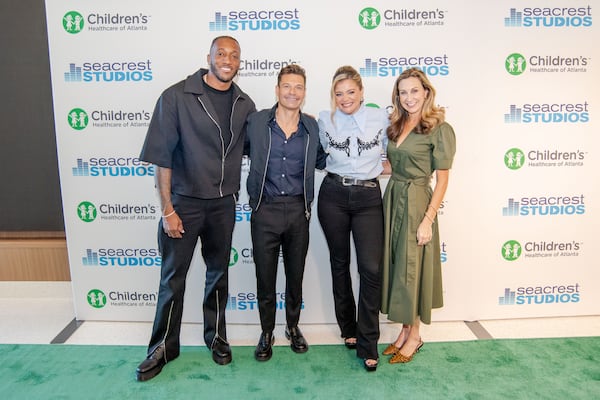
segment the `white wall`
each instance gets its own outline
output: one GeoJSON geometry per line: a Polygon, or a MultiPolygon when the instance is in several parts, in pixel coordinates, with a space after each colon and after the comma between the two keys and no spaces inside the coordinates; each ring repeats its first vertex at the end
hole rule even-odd
{"type": "MultiPolygon", "coordinates": [[[[350,64],[362,72],[367,102],[388,107],[393,81],[407,63],[425,68],[438,92],[438,102],[447,108],[447,119],[457,132],[458,150],[440,217],[444,255],[445,307],[434,312],[434,320],[461,320],[599,314],[600,277],[594,255],[594,232],[598,219],[598,124],[593,115],[599,99],[597,62],[600,52],[592,39],[600,36],[589,1],[443,1],[403,2],[391,1],[349,2],[340,0],[317,3],[285,1],[224,1],[209,3],[193,1],[118,1],[84,2],[63,0],[46,2],[57,140],[64,212],[77,318],[85,320],[152,320],[159,277],[155,230],[160,214],[150,166],[138,165],[138,156],[155,101],[162,90],[205,65],[211,38],[224,34],[235,36],[241,42],[243,62],[237,83],[254,98],[259,108],[272,107],[277,73],[283,63],[296,62],[306,68],[308,92],[304,111],[313,115],[329,107],[330,80],[337,66],[350,64]],[[121,71],[85,71],[86,66],[136,62],[128,80],[120,80],[121,71]],[[83,18],[83,28],[76,33],[67,32],[62,18],[77,13],[83,18]],[[523,73],[510,74],[506,62],[515,53],[522,56],[526,63],[523,73]],[[358,19],[364,9],[379,14],[370,30],[361,26],[358,19]],[[84,222],[76,212],[82,202],[96,210],[94,221],[84,222]],[[74,109],[85,117],[83,130],[71,128],[68,117],[74,109]],[[507,155],[524,154],[523,167],[511,169],[505,163],[507,155]],[[105,265],[111,252],[124,255],[114,260],[124,266],[105,265]],[[102,169],[102,162],[123,164],[102,169]],[[219,16],[227,16],[227,23],[217,24],[219,16]],[[514,252],[503,258],[504,246],[514,252]],[[539,66],[544,62],[552,64],[545,70],[539,66]]],[[[228,321],[258,323],[246,193],[243,181],[235,235],[231,270],[228,321]]],[[[305,278],[305,306],[301,322],[334,322],[327,248],[315,212],[305,278]]],[[[198,254],[190,271],[184,320],[200,322],[204,267],[198,254]]],[[[282,275],[278,287],[283,292],[282,275]]]]}

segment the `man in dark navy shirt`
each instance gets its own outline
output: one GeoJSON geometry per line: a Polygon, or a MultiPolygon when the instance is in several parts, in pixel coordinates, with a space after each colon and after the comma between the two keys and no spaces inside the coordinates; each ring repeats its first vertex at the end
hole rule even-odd
{"type": "Polygon", "coordinates": [[[255,358],[260,361],[268,361],[272,355],[277,300],[276,295],[276,280],[280,248],[282,252],[286,281],[285,297],[286,325],[285,335],[290,340],[292,350],[301,354],[308,350],[308,345],[298,326],[302,304],[302,284],[309,239],[309,227],[311,207],[314,196],[314,181],[315,167],[322,169],[325,165],[325,155],[319,141],[319,128],[315,119],[300,112],[304,101],[306,78],[304,69],[298,65],[292,64],[281,69],[275,91],[278,101],[274,107],[251,115],[248,120],[245,152],[250,155],[251,163],[247,184],[250,205],[252,209],[251,228],[254,261],[256,268],[258,302],[262,333],[255,351],[255,358]]]}

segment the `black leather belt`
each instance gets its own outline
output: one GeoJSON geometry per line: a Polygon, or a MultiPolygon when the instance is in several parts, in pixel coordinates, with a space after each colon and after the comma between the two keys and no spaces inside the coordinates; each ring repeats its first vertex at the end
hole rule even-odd
{"type": "Polygon", "coordinates": [[[344,186],[356,186],[369,187],[373,188],[378,186],[378,182],[377,177],[369,180],[363,180],[351,177],[343,176],[338,175],[333,173],[328,173],[327,176],[337,182],[342,184],[344,186]]]}

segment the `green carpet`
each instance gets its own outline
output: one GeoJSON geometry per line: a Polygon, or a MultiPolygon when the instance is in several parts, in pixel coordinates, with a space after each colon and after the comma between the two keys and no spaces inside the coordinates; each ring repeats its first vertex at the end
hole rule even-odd
{"type": "Polygon", "coordinates": [[[134,370],[145,354],[145,346],[0,345],[0,398],[6,399],[229,399],[480,399],[600,399],[600,337],[577,338],[502,340],[426,343],[411,363],[390,365],[385,357],[381,358],[378,371],[367,374],[353,352],[340,345],[313,345],[306,354],[295,354],[286,346],[275,346],[272,360],[260,363],[253,359],[253,347],[233,347],[233,363],[226,366],[216,366],[206,347],[184,347],[179,358],[168,364],[160,375],[147,382],[135,382],[134,370]]]}

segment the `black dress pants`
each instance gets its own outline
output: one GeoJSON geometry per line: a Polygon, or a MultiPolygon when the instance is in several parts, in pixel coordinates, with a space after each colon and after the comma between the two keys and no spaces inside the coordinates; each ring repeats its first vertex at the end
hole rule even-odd
{"type": "Polygon", "coordinates": [[[206,345],[210,348],[214,339],[218,336],[227,341],[225,317],[225,310],[228,297],[228,274],[232,237],[235,220],[235,199],[233,195],[216,199],[198,199],[172,194],[173,205],[182,221],[185,232],[181,239],[171,238],[164,233],[161,219],[158,229],[158,242],[162,258],[161,277],[156,312],[149,347],[149,353],[161,344],[165,344],[167,361],[179,356],[180,342],[180,335],[186,279],[195,248],[200,238],[202,256],[206,266],[206,275],[203,305],[204,338],[206,345]]]}
{"type": "Polygon", "coordinates": [[[261,326],[263,332],[272,332],[275,326],[277,304],[276,283],[280,249],[283,255],[283,261],[286,280],[285,297],[286,322],[288,327],[295,327],[298,323],[302,306],[302,287],[306,256],[309,242],[309,221],[305,215],[304,200],[302,196],[287,197],[283,196],[262,202],[257,211],[252,211],[251,222],[251,232],[253,247],[253,256],[256,269],[257,287],[257,295],[261,326]]]}
{"type": "Polygon", "coordinates": [[[381,265],[383,250],[383,207],[380,187],[345,186],[326,176],[320,188],[318,202],[318,216],[328,244],[330,255],[335,313],[342,337],[357,337],[357,357],[378,359],[377,343],[379,338],[379,312],[381,300],[381,265]],[[350,272],[351,247],[350,242],[351,233],[353,238],[356,252],[358,272],[360,276],[358,303],[358,316],[350,272]]]}

